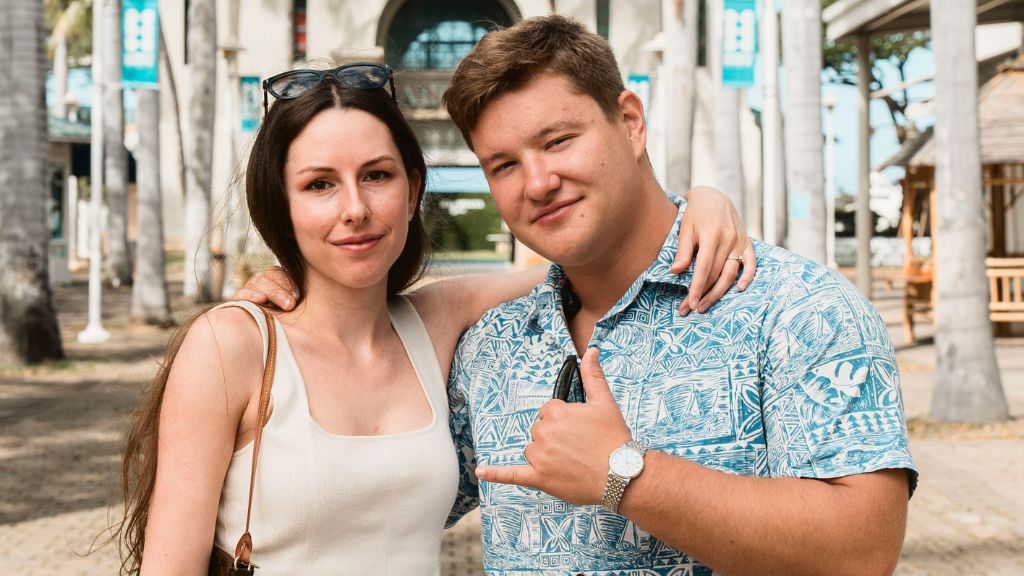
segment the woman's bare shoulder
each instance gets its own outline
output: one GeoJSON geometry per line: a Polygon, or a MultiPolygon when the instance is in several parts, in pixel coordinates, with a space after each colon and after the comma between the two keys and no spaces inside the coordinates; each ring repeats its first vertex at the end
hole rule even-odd
{"type": "Polygon", "coordinates": [[[185,336],[173,364],[170,376],[169,387],[174,383],[191,388],[202,388],[192,391],[198,394],[225,394],[230,404],[244,407],[263,369],[263,341],[261,332],[254,318],[244,309],[234,306],[226,306],[209,310],[200,314],[194,319],[185,336]],[[224,388],[216,386],[219,381],[224,388]]]}

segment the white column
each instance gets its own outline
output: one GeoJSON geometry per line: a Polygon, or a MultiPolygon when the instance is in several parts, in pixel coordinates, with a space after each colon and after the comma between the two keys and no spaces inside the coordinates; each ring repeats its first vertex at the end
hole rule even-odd
{"type": "Polygon", "coordinates": [[[778,16],[774,0],[763,0],[760,32],[763,90],[762,123],[763,175],[763,221],[765,242],[780,245],[785,242],[786,216],[785,175],[783,168],[783,147],[778,75],[779,59],[778,16]]]}
{"type": "MultiPolygon", "coordinates": [[[[102,44],[94,41],[92,59],[92,76],[93,88],[91,130],[91,141],[90,224],[90,249],[88,315],[87,327],[77,335],[77,341],[89,344],[106,342],[111,335],[103,328],[101,318],[101,244],[103,180],[103,95],[102,44]]],[[[95,1],[93,5],[93,38],[103,38],[103,2],[95,1]]]]}
{"type": "Polygon", "coordinates": [[[857,242],[856,281],[858,289],[868,298],[872,298],[870,258],[871,260],[870,245],[873,227],[870,205],[870,98],[871,67],[869,36],[859,35],[856,40],[857,44],[858,72],[857,82],[858,100],[858,133],[859,161],[858,165],[859,181],[856,209],[855,229],[857,242]]]}

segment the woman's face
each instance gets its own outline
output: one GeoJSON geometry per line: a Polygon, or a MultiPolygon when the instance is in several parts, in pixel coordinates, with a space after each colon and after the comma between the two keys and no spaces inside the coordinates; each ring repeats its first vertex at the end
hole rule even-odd
{"type": "Polygon", "coordinates": [[[307,265],[307,281],[311,287],[324,281],[352,288],[385,287],[389,269],[402,252],[406,241],[409,221],[415,209],[421,174],[406,174],[400,154],[386,125],[369,113],[354,109],[328,109],[316,115],[290,145],[285,165],[285,187],[294,231],[299,249],[307,265]]]}

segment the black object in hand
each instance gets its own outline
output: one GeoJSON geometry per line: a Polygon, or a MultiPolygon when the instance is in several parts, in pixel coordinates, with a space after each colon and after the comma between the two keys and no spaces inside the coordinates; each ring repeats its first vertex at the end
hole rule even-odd
{"type": "MultiPolygon", "coordinates": [[[[568,402],[574,382],[582,382],[579,369],[579,362],[576,355],[570,354],[566,358],[559,372],[553,394],[553,398],[568,402]]],[[[581,389],[579,396],[579,401],[584,401],[581,389]]]]}

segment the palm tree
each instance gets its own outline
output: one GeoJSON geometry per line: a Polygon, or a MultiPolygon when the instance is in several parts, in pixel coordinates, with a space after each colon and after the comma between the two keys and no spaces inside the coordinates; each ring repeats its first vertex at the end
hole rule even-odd
{"type": "Polygon", "coordinates": [[[131,283],[132,278],[131,261],[127,236],[128,217],[127,198],[127,152],[124,146],[124,121],[123,92],[121,88],[122,68],[121,24],[122,0],[103,0],[104,28],[104,37],[101,48],[104,60],[103,70],[105,86],[103,102],[104,136],[104,164],[106,202],[108,210],[107,232],[108,254],[105,262],[107,280],[115,287],[131,283]]]}
{"type": "Polygon", "coordinates": [[[739,214],[744,215],[744,189],[741,159],[740,134],[740,90],[723,85],[721,52],[722,40],[724,0],[712,0],[708,5],[708,54],[714,92],[713,114],[716,184],[734,204],[739,214]]]}
{"type": "Polygon", "coordinates": [[[185,261],[184,296],[196,302],[207,302],[212,300],[211,290],[210,210],[212,178],[216,69],[216,9],[214,0],[192,0],[189,10],[189,24],[187,41],[191,92],[188,101],[188,144],[186,168],[185,211],[185,261]]]}
{"type": "Polygon", "coordinates": [[[662,16],[665,41],[663,56],[665,75],[664,103],[661,107],[665,116],[664,131],[666,138],[666,174],[665,189],[681,195],[690,188],[691,172],[691,150],[693,134],[694,98],[696,91],[695,73],[697,62],[698,14],[699,1],[695,0],[662,0],[662,16]]]}
{"type": "Polygon", "coordinates": [[[821,87],[822,51],[821,0],[786,0],[782,12],[783,57],[786,83],[786,115],[784,126],[786,183],[788,192],[788,247],[793,251],[820,263],[825,263],[825,214],[823,148],[821,117],[821,87]]]}
{"type": "Polygon", "coordinates": [[[781,112],[779,101],[779,19],[774,0],[762,1],[762,16],[760,20],[760,39],[763,83],[762,128],[762,149],[763,153],[762,182],[764,193],[763,229],[765,241],[772,244],[785,245],[787,219],[781,112]]]}
{"type": "MultiPolygon", "coordinates": [[[[244,284],[244,258],[247,245],[249,222],[247,206],[240,169],[233,178],[226,191],[225,198],[228,212],[223,224],[223,243],[224,249],[223,272],[223,283],[220,297],[228,299],[244,284]]],[[[235,116],[239,107],[239,90],[232,90],[228,95],[225,108],[230,126],[228,140],[227,153],[231,166],[236,166],[238,162],[237,144],[239,137],[239,124],[235,116]]],[[[240,0],[229,0],[227,9],[228,21],[227,25],[228,31],[227,45],[233,47],[238,45],[240,18],[240,0]]],[[[224,53],[226,62],[228,82],[229,86],[238,86],[239,79],[237,50],[227,48],[224,53]]]]}
{"type": "Polygon", "coordinates": [[[138,234],[136,249],[137,257],[132,294],[132,317],[150,324],[167,325],[172,323],[165,269],[164,242],[159,157],[159,124],[160,92],[152,89],[138,89],[138,127],[139,133],[137,215],[138,229],[146,232],[138,234]]]}
{"type": "Polygon", "coordinates": [[[939,420],[974,422],[1006,421],[1008,413],[993,348],[992,329],[987,307],[988,296],[984,263],[987,231],[981,183],[977,101],[977,72],[975,54],[976,3],[972,0],[949,0],[933,4],[930,11],[935,65],[935,112],[937,227],[934,257],[936,263],[936,379],[930,415],[939,420]]]}
{"type": "Polygon", "coordinates": [[[46,199],[49,195],[48,176],[49,149],[44,84],[46,66],[43,4],[37,0],[8,0],[0,4],[0,72],[8,79],[19,79],[6,82],[6,94],[0,100],[0,272],[0,364],[27,362],[32,363],[64,356],[48,278],[49,231],[46,214],[46,199]]]}

